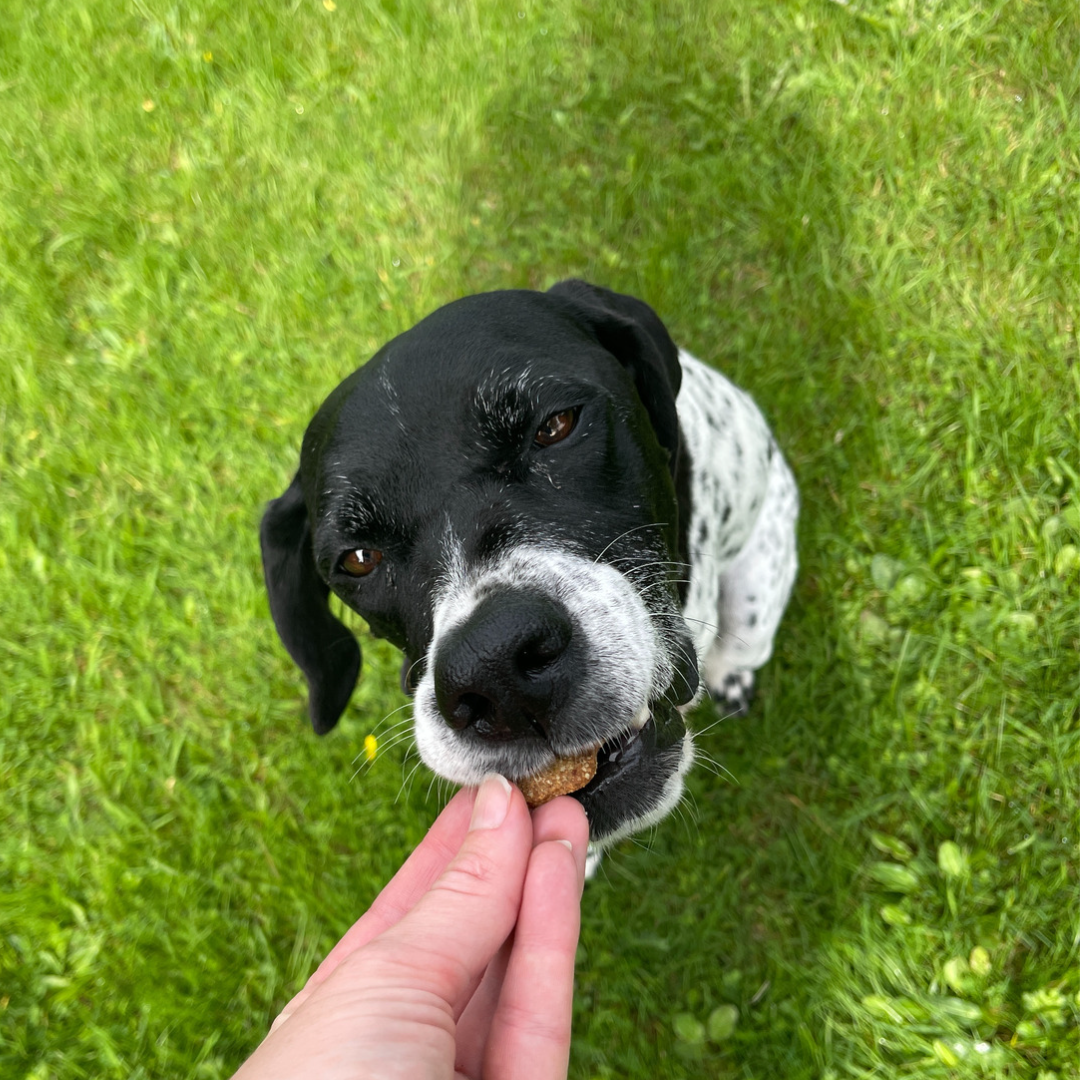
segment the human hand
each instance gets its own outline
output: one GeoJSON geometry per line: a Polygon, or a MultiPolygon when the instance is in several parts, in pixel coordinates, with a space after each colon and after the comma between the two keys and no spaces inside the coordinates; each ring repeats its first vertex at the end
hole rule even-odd
{"type": "Polygon", "coordinates": [[[348,931],[273,1024],[270,1032],[233,1080],[392,1078],[423,1080],[490,1077],[499,1080],[561,1080],[566,1077],[569,1052],[574,965],[589,826],[579,802],[561,797],[530,813],[520,792],[501,777],[491,776],[477,789],[463,789],[454,796],[418,847],[364,915],[348,931]]]}

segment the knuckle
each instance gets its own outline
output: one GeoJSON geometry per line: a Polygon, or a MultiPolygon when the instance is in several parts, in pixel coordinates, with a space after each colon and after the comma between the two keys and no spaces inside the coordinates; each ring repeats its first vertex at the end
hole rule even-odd
{"type": "Polygon", "coordinates": [[[386,898],[385,894],[380,894],[370,906],[369,911],[372,915],[382,921],[388,926],[393,926],[403,918],[409,911],[409,907],[393,899],[386,898]]]}
{"type": "Polygon", "coordinates": [[[559,1045],[570,1042],[570,1023],[565,1019],[538,1014],[534,1009],[513,1003],[500,1003],[500,1022],[507,1031],[522,1036],[530,1042],[538,1042],[559,1045]]]}
{"type": "Polygon", "coordinates": [[[491,891],[491,887],[499,878],[498,867],[495,860],[489,853],[474,849],[463,849],[448,867],[436,884],[437,888],[474,897],[491,891]]]}

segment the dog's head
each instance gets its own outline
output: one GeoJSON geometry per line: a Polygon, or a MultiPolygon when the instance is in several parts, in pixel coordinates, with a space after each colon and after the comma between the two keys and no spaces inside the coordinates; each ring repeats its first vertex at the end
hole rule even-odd
{"type": "Polygon", "coordinates": [[[272,615],[284,645],[308,678],[310,716],[317,733],[332,729],[346,705],[361,666],[357,640],[327,608],[331,591],[404,652],[403,685],[415,695],[415,735],[421,757],[437,774],[458,783],[476,783],[489,770],[519,778],[600,743],[598,775],[577,796],[588,812],[593,840],[611,840],[663,815],[677,801],[692,752],[679,709],[695,697],[698,679],[694,646],[679,613],[679,581],[685,577],[677,484],[680,452],[675,400],[681,375],[677,351],[658,317],[641,301],[570,280],[545,292],[502,290],[449,303],[391,342],[330,394],[305,432],[298,474],[284,494],[268,506],[260,534],[272,615]]]}

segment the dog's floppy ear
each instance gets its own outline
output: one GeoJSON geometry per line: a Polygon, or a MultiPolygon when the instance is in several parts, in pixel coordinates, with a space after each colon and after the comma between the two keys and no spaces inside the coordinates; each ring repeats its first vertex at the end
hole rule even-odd
{"type": "Polygon", "coordinates": [[[306,677],[309,688],[309,713],[315,732],[323,735],[335,726],[349,700],[360,669],[361,651],[353,635],[328,609],[329,588],[320,577],[315,566],[307,511],[298,474],[284,494],[270,503],[261,522],[260,537],[263,566],[272,617],[283,644],[306,677]]]}
{"type": "Polygon", "coordinates": [[[679,429],[675,402],[681,380],[681,368],[676,347],[663,323],[649,305],[635,298],[571,278],[557,284],[547,292],[568,302],[574,317],[591,331],[601,346],[613,355],[632,373],[638,393],[649,414],[660,444],[668,451],[671,471],[675,473],[679,448],[679,429]]]}

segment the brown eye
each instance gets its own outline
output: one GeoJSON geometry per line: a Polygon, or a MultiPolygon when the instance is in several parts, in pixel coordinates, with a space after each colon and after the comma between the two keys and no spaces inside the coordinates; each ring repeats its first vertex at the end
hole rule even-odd
{"type": "Polygon", "coordinates": [[[356,549],[345,554],[341,559],[340,566],[343,571],[352,576],[361,577],[370,573],[382,560],[382,552],[374,549],[356,549]]]}
{"type": "Polygon", "coordinates": [[[570,409],[553,414],[544,420],[537,431],[534,440],[537,445],[545,447],[561,441],[569,435],[575,426],[578,410],[570,409]]]}

